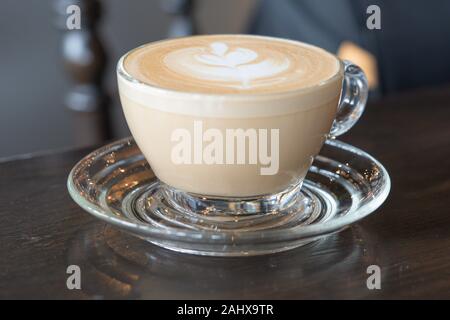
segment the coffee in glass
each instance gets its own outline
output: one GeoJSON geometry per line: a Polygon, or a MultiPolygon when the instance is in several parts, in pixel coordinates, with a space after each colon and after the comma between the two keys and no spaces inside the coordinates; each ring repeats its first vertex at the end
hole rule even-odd
{"type": "Polygon", "coordinates": [[[221,216],[260,214],[282,212],[298,204],[302,182],[313,160],[328,137],[344,133],[357,121],[364,108],[367,97],[367,82],[363,73],[357,66],[341,60],[322,49],[295,41],[267,37],[244,35],[211,35],[189,37],[155,42],[137,48],[124,55],[118,63],[118,79],[120,96],[126,120],[134,138],[159,180],[169,202],[181,212],[201,212],[221,216]]]}

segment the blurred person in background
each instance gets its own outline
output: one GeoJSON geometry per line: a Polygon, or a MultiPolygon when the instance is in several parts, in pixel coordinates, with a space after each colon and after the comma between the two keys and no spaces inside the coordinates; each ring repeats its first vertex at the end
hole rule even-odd
{"type": "Polygon", "coordinates": [[[351,60],[362,67],[367,74],[371,89],[382,94],[428,86],[450,83],[450,1],[446,0],[425,1],[421,0],[398,0],[394,1],[382,0],[320,0],[260,0],[250,24],[249,33],[294,39],[316,45],[336,53],[341,58],[351,60]],[[366,20],[372,15],[366,11],[371,4],[380,8],[380,29],[368,29],[366,20]]]}

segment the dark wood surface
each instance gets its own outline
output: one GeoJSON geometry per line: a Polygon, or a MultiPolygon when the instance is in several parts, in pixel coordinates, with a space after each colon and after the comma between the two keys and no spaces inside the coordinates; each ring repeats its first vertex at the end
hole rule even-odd
{"type": "Polygon", "coordinates": [[[0,298],[79,298],[88,299],[111,298],[297,298],[450,298],[450,87],[444,87],[392,96],[371,104],[357,126],[342,138],[372,154],[386,166],[392,177],[392,189],[388,199],[377,212],[343,232],[311,245],[275,255],[241,258],[215,258],[191,256],[169,252],[138,240],[98,221],[78,207],[70,198],[66,189],[66,178],[72,166],[90,150],[87,149],[11,159],[0,163],[0,298]],[[66,285],[66,267],[74,263],[81,267],[81,290],[67,290],[66,285]],[[381,290],[368,290],[366,286],[367,266],[377,263],[381,268],[381,290]]]}

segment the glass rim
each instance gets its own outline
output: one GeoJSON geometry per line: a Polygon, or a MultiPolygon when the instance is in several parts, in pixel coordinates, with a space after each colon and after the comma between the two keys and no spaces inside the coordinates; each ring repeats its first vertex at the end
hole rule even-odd
{"type": "Polygon", "coordinates": [[[295,40],[275,37],[246,34],[216,34],[212,35],[195,35],[191,36],[165,39],[149,42],[132,49],[123,54],[117,62],[116,71],[119,81],[119,77],[127,83],[133,85],[138,85],[140,88],[144,88],[152,92],[161,94],[168,93],[184,97],[192,97],[223,98],[225,95],[227,98],[233,99],[266,98],[271,96],[275,97],[314,92],[336,81],[342,81],[344,76],[344,65],[343,60],[338,57],[334,54],[324,49],[314,45],[295,40]],[[133,76],[125,69],[124,62],[127,57],[134,52],[148,46],[154,45],[179,39],[201,37],[213,37],[216,36],[234,36],[254,38],[265,39],[273,41],[285,42],[305,47],[311,48],[318,51],[323,52],[332,57],[338,62],[338,68],[334,74],[318,83],[304,87],[282,91],[275,92],[233,93],[213,93],[177,90],[147,83],[139,80],[133,76]]]}

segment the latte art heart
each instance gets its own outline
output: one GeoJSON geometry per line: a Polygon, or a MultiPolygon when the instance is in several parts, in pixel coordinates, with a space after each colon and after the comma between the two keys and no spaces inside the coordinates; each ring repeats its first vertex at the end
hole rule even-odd
{"type": "Polygon", "coordinates": [[[339,67],[334,57],[324,51],[314,47],[304,46],[288,41],[248,36],[219,35],[217,36],[200,36],[170,40],[148,45],[138,49],[128,57],[125,63],[126,69],[139,80],[159,87],[190,92],[234,93],[269,92],[291,90],[317,84],[335,74],[339,67]]]}
{"type": "Polygon", "coordinates": [[[198,54],[194,58],[199,62],[204,64],[231,67],[235,67],[244,64],[249,63],[257,59],[258,55],[257,53],[251,50],[243,48],[237,48],[233,51],[230,52],[228,47],[225,43],[219,42],[215,42],[210,45],[211,53],[198,54]]]}
{"type": "MultiPolygon", "coordinates": [[[[218,81],[223,82],[225,86],[232,87],[239,89],[250,89],[259,84],[253,84],[253,80],[264,78],[272,77],[288,69],[290,64],[287,58],[276,59],[276,56],[270,57],[259,57],[258,53],[250,49],[238,47],[231,49],[225,42],[213,42],[207,48],[203,47],[185,48],[171,52],[166,57],[164,61],[168,68],[177,73],[190,76],[207,81],[218,81]]],[[[270,85],[271,81],[265,81],[263,85],[270,85]]],[[[274,77],[272,81],[278,82],[280,80],[274,77]]]]}

